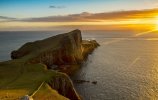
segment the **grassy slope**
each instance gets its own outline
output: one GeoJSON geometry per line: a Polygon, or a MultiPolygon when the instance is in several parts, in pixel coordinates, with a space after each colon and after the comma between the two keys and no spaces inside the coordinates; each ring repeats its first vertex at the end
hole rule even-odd
{"type": "MultiPolygon", "coordinates": [[[[47,70],[46,66],[42,64],[27,64],[28,60],[37,56],[42,52],[52,50],[58,47],[59,44],[60,46],[60,40],[62,35],[59,35],[57,39],[55,35],[55,37],[51,37],[47,39],[41,41],[37,41],[33,43],[33,45],[30,43],[25,44],[20,50],[23,51],[32,51],[29,55],[22,57],[24,58],[12,60],[4,62],[0,62],[0,100],[15,100],[25,95],[30,95],[40,86],[42,82],[51,80],[52,77],[56,77],[56,75],[61,75],[56,72],[47,70]]],[[[36,100],[66,100],[68,99],[60,95],[54,90],[50,88],[47,84],[44,84],[42,87],[33,97],[36,100]]],[[[90,50],[88,49],[90,45],[88,41],[84,41],[83,45],[84,47],[84,51],[87,52],[90,50]]]]}
{"type": "MultiPolygon", "coordinates": [[[[18,99],[23,96],[27,94],[30,95],[36,90],[43,81],[47,81],[48,80],[52,77],[58,75],[56,72],[46,70],[45,66],[41,64],[25,64],[23,59],[19,59],[21,60],[14,60],[5,62],[1,62],[0,65],[0,100],[14,100],[18,99]]],[[[43,99],[46,99],[50,100],[50,98],[54,96],[54,98],[59,98],[59,100],[65,100],[67,99],[57,93],[55,90],[50,89],[50,87],[45,84],[47,86],[42,87],[42,89],[40,89],[40,91],[45,90],[41,93],[43,94],[37,92],[38,95],[35,94],[35,98],[35,100],[40,100],[36,98],[40,97],[39,98],[43,95],[46,95],[45,98],[43,96],[43,99]],[[52,91],[50,92],[43,92],[45,91],[52,91]]],[[[53,100],[52,98],[51,100],[53,100]]]]}
{"type": "Polygon", "coordinates": [[[40,89],[33,97],[35,100],[47,100],[45,99],[50,100],[70,100],[68,99],[67,99],[64,97],[58,94],[57,91],[56,91],[52,89],[51,88],[48,84],[44,84],[40,89]],[[46,93],[47,93],[47,94],[46,95],[46,93]]]}
{"type": "MultiPolygon", "coordinates": [[[[21,48],[19,49],[22,51],[30,51],[32,52],[28,55],[22,58],[4,62],[0,62],[0,100],[9,100],[18,99],[23,96],[26,95],[31,95],[39,86],[43,81],[47,81],[52,79],[51,78],[57,76],[55,75],[60,75],[55,72],[47,70],[45,65],[39,64],[29,64],[26,62],[30,59],[35,57],[41,53],[46,51],[55,49],[56,48],[61,45],[60,42],[60,40],[63,34],[57,36],[51,37],[41,41],[37,41],[33,43],[27,43],[21,48]]],[[[40,98],[44,100],[46,99],[50,100],[67,100],[66,98],[60,95],[52,89],[46,84],[45,85],[45,86],[40,89],[39,94],[37,91],[37,95],[35,94],[34,98],[38,100],[40,98]]]]}
{"type": "MultiPolygon", "coordinates": [[[[63,34],[53,37],[51,37],[41,41],[37,41],[32,44],[30,41],[30,43],[26,43],[22,48],[19,49],[22,51],[30,51],[32,52],[28,55],[20,59],[17,59],[4,62],[0,62],[0,100],[16,100],[20,98],[25,95],[32,95],[33,92],[39,87],[42,82],[51,80],[51,78],[56,76],[57,75],[61,75],[56,72],[47,70],[46,66],[42,64],[29,64],[27,63],[29,59],[36,57],[36,56],[45,51],[52,50],[60,46],[60,40],[63,34]]],[[[50,88],[46,83],[33,97],[36,100],[66,100],[68,99],[64,97],[59,94],[54,90],[50,88]]]]}

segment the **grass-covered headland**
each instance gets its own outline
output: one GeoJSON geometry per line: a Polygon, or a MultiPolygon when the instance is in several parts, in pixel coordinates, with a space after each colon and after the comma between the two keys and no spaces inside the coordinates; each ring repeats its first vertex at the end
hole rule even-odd
{"type": "Polygon", "coordinates": [[[74,100],[78,100],[82,99],[80,97],[75,90],[71,81],[68,75],[66,74],[70,74],[77,68],[73,68],[81,64],[83,60],[87,57],[87,55],[95,49],[95,48],[100,45],[94,40],[89,41],[87,40],[82,40],[81,34],[80,30],[74,30],[74,31],[67,33],[62,34],[55,36],[42,40],[27,43],[17,50],[13,51],[11,54],[12,60],[3,62],[0,62],[0,100],[18,100],[22,98],[23,96],[27,95],[31,98],[35,100],[69,100],[67,99],[74,100]],[[54,70],[51,69],[55,67],[57,67],[58,71],[54,70]]]}

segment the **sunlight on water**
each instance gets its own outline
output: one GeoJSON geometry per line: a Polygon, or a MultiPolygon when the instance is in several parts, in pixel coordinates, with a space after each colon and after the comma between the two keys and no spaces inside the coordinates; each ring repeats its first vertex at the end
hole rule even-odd
{"type": "Polygon", "coordinates": [[[137,37],[143,35],[152,33],[153,32],[157,31],[157,29],[153,29],[155,30],[151,30],[143,32],[138,33],[134,36],[137,37]]]}
{"type": "Polygon", "coordinates": [[[88,61],[84,64],[79,72],[76,73],[72,79],[79,79],[91,81],[97,81],[97,84],[95,85],[88,83],[79,84],[75,83],[75,87],[76,87],[78,92],[82,95],[85,100],[158,100],[158,39],[156,38],[98,38],[97,40],[100,42],[101,46],[97,49],[95,51],[91,56],[90,54],[88,61]]]}
{"type": "Polygon", "coordinates": [[[99,44],[107,45],[110,44],[121,41],[127,39],[125,38],[116,38],[115,40],[115,38],[109,41],[106,41],[99,44]]]}
{"type": "Polygon", "coordinates": [[[158,40],[158,38],[148,38],[145,40],[158,40]]]}

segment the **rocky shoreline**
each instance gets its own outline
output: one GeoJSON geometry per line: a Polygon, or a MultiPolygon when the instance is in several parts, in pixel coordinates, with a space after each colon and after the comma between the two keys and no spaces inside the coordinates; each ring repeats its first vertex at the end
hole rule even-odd
{"type": "MultiPolygon", "coordinates": [[[[56,97],[60,98],[60,95],[67,97],[61,100],[67,100],[65,99],[67,98],[71,100],[81,100],[81,98],[74,88],[71,80],[68,75],[72,74],[75,70],[79,68],[81,63],[87,58],[88,54],[92,52],[93,50],[99,46],[99,44],[94,40],[82,40],[81,31],[79,30],[75,30],[68,33],[66,33],[54,36],[46,39],[33,42],[30,42],[25,44],[17,50],[16,50],[11,53],[11,57],[13,60],[6,62],[1,62],[0,64],[0,68],[7,66],[9,68],[9,65],[18,66],[16,65],[20,63],[19,67],[21,70],[21,74],[25,76],[25,77],[30,77],[29,75],[31,71],[32,77],[38,77],[38,80],[34,80],[34,78],[31,82],[29,78],[27,82],[27,78],[25,79],[26,86],[28,81],[36,86],[38,86],[37,84],[33,83],[34,81],[38,83],[37,81],[41,82],[45,82],[50,88],[51,86],[51,90],[56,90],[59,94],[54,94],[59,96],[56,97]],[[40,74],[42,72],[43,75],[42,78],[40,76],[36,76],[35,72],[40,74]],[[40,68],[41,69],[37,69],[35,68],[40,68]],[[52,70],[52,68],[54,69],[56,70],[52,70]]],[[[22,77],[18,76],[17,75],[17,79],[12,83],[22,85],[25,83],[21,83],[17,80],[22,77]]],[[[31,98],[38,100],[36,99],[40,100],[40,98],[38,98],[42,95],[36,95],[31,98]]],[[[27,94],[23,93],[23,94],[31,96],[29,94],[32,91],[29,87],[28,90],[30,89],[27,94]]],[[[43,95],[48,94],[42,90],[38,90],[43,92],[42,96],[43,95]]],[[[49,96],[45,97],[41,99],[47,99],[51,97],[49,96]]],[[[0,92],[3,91],[0,87],[0,92]]],[[[37,94],[40,94],[40,92],[37,91],[37,94]]],[[[14,87],[15,90],[14,84],[11,88],[14,87]]],[[[9,69],[6,70],[11,70],[11,68],[9,69]]],[[[7,78],[7,76],[3,78],[7,78]]],[[[14,96],[13,94],[12,99],[14,96]]],[[[8,85],[7,88],[9,87],[8,85]]],[[[51,99],[54,100],[56,99],[51,99]]]]}

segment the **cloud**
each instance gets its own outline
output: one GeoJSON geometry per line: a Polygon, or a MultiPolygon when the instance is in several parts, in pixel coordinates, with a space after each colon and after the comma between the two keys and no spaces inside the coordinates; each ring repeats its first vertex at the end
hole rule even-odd
{"type": "Polygon", "coordinates": [[[7,19],[7,20],[9,19],[14,20],[12,19],[17,19],[15,18],[3,16],[0,16],[0,19],[7,19]]]}
{"type": "Polygon", "coordinates": [[[50,5],[49,8],[58,9],[62,9],[67,7],[64,6],[60,6],[50,5]]]}
{"type": "Polygon", "coordinates": [[[158,9],[146,9],[144,10],[138,10],[124,11],[109,12],[107,13],[98,13],[94,14],[91,16],[90,16],[86,18],[95,19],[101,19],[99,20],[106,19],[113,19],[111,20],[116,19],[120,19],[118,20],[123,19],[128,19],[143,18],[152,18],[154,14],[155,16],[157,14],[158,16],[158,9]]]}
{"type": "Polygon", "coordinates": [[[122,11],[109,12],[97,13],[93,13],[85,12],[78,14],[73,14],[62,16],[50,16],[46,17],[32,18],[20,19],[16,19],[17,21],[32,22],[99,22],[103,20],[114,20],[112,21],[117,20],[115,21],[119,20],[123,20],[136,19],[141,19],[141,18],[145,19],[149,19],[155,17],[157,15],[158,17],[158,7],[156,10],[156,8],[154,9],[150,9],[138,10],[122,11]]]}
{"type": "Polygon", "coordinates": [[[14,21],[18,20],[15,18],[3,16],[0,16],[0,22],[5,22],[14,21]]]}
{"type": "Polygon", "coordinates": [[[84,20],[88,21],[88,19],[84,19],[84,17],[89,16],[91,16],[91,13],[85,12],[84,12],[80,14],[74,14],[63,16],[50,16],[46,17],[34,18],[24,19],[20,21],[25,21],[28,22],[26,21],[31,22],[71,22],[82,21],[86,21],[84,20]]]}
{"type": "Polygon", "coordinates": [[[154,9],[135,10],[125,11],[106,12],[98,13],[94,13],[84,12],[77,14],[72,14],[60,16],[51,16],[35,18],[29,18],[19,19],[10,17],[0,16],[0,22],[8,21],[8,23],[2,24],[4,23],[0,23],[0,30],[23,30],[21,29],[28,30],[37,30],[41,29],[42,30],[65,29],[70,29],[79,28],[85,30],[110,30],[117,29],[117,30],[126,28],[127,29],[144,29],[142,30],[153,29],[151,28],[155,27],[155,20],[152,19],[157,17],[155,16],[158,16],[158,8],[156,8],[154,9]],[[149,21],[148,23],[148,19],[153,21],[149,21]]]}

